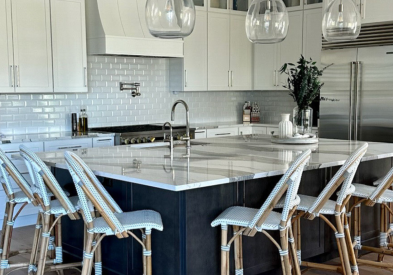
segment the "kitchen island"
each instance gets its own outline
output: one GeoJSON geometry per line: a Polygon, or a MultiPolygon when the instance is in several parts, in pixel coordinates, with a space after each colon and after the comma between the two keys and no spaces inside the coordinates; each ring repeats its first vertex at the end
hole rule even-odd
{"type": "MultiPolygon", "coordinates": [[[[269,136],[235,136],[237,137],[208,139],[193,145],[190,157],[184,157],[185,149],[181,144],[175,146],[173,159],[164,156],[169,154],[168,147],[157,147],[138,149],[126,146],[86,149],[81,149],[76,152],[93,170],[124,211],[150,209],[158,211],[162,216],[164,232],[153,231],[153,270],[155,275],[184,275],[219,274],[220,264],[220,228],[211,228],[210,223],[226,208],[236,205],[259,208],[271,190],[296,156],[306,149],[312,149],[312,156],[303,177],[299,193],[310,195],[318,195],[321,190],[337,169],[362,142],[321,139],[318,145],[284,145],[272,144],[269,136]]],[[[141,248],[131,237],[126,241],[118,240],[114,237],[107,237],[103,243],[103,249],[105,274],[142,274],[141,248]]],[[[245,274],[273,274],[281,272],[278,251],[261,233],[252,238],[243,237],[245,274]]],[[[314,257],[321,261],[335,256],[333,242],[334,235],[320,220],[302,222],[303,227],[302,248],[303,259],[314,257]]],[[[377,143],[370,143],[368,151],[362,160],[355,181],[362,183],[369,184],[385,174],[392,166],[393,144],[377,143]]],[[[82,221],[70,221],[66,216],[63,220],[63,248],[69,257],[82,257],[83,226],[82,221]]],[[[65,188],[75,195],[75,189],[66,167],[62,151],[38,154],[52,169],[56,177],[65,188]]],[[[372,225],[378,222],[378,211],[371,208],[361,212],[365,215],[363,231],[365,242],[374,242],[378,234],[372,225]]]]}

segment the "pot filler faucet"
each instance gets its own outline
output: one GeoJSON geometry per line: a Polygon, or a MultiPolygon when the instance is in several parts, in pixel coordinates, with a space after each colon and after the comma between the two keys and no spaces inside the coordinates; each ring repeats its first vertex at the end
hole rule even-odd
{"type": "Polygon", "coordinates": [[[186,141],[186,153],[185,157],[189,157],[190,156],[191,142],[189,126],[189,108],[186,102],[182,100],[178,100],[173,104],[171,114],[171,121],[174,121],[175,119],[175,111],[176,107],[179,103],[183,105],[185,105],[184,106],[186,110],[186,137],[181,137],[181,140],[186,141]]]}

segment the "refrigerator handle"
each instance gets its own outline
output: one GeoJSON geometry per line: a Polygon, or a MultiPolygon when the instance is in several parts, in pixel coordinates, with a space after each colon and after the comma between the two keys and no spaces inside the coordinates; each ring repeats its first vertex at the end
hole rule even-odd
{"type": "Polygon", "coordinates": [[[362,62],[356,62],[356,72],[355,70],[356,76],[356,80],[355,99],[355,111],[354,132],[354,136],[355,140],[358,140],[358,133],[359,115],[359,106],[360,100],[359,95],[360,97],[361,81],[362,81],[361,74],[362,62]]]}
{"type": "Polygon", "coordinates": [[[353,108],[354,110],[353,103],[353,96],[352,96],[355,90],[355,78],[356,74],[354,74],[354,69],[356,65],[356,62],[351,62],[350,65],[350,81],[349,100],[349,125],[348,123],[349,131],[348,130],[349,135],[348,140],[353,140],[352,134],[353,122],[353,108]]]}

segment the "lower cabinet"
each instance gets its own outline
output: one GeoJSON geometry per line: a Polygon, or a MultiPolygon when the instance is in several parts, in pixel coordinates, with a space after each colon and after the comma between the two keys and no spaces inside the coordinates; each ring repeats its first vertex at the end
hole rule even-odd
{"type": "Polygon", "coordinates": [[[60,140],[49,141],[45,141],[44,144],[44,150],[45,152],[56,151],[75,151],[82,148],[91,148],[93,147],[91,138],[82,138],[80,139],[60,140]]]}
{"type": "Polygon", "coordinates": [[[97,147],[107,147],[114,146],[114,137],[97,137],[92,139],[92,147],[96,148],[97,147]]]}
{"type": "Polygon", "coordinates": [[[196,130],[195,133],[195,139],[202,139],[207,138],[207,131],[206,129],[202,129],[200,130],[196,130]]]}
{"type": "Polygon", "coordinates": [[[266,135],[267,133],[267,128],[265,127],[258,127],[254,126],[252,129],[252,133],[258,135],[266,135]]]}
{"type": "Polygon", "coordinates": [[[253,134],[253,127],[251,126],[248,126],[244,127],[239,127],[238,129],[239,135],[249,135],[253,134]]]}
{"type": "Polygon", "coordinates": [[[239,130],[238,127],[232,127],[230,128],[224,128],[208,129],[207,132],[207,138],[221,137],[230,136],[235,136],[239,134],[239,130]]]}

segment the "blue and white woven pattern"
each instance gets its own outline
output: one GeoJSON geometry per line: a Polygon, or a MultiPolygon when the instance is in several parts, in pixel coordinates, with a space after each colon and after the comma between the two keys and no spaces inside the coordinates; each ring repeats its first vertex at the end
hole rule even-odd
{"type": "Polygon", "coordinates": [[[19,185],[20,184],[23,186],[19,186],[23,190],[27,190],[25,191],[29,194],[25,194],[23,199],[22,193],[18,195],[18,200],[20,201],[14,201],[17,202],[30,202],[33,197],[33,193],[30,185],[21,174],[15,166],[9,159],[4,152],[0,149],[0,170],[1,174],[0,175],[7,189],[9,195],[14,194],[14,193],[11,182],[10,181],[10,176],[6,170],[7,166],[12,172],[19,182],[15,182],[19,185]]]}
{"type": "Polygon", "coordinates": [[[52,190],[52,187],[58,194],[62,200],[62,205],[67,213],[74,213],[77,211],[74,206],[68,198],[67,195],[61,187],[49,169],[39,157],[33,152],[25,146],[21,145],[20,149],[22,157],[30,164],[34,175],[35,173],[35,179],[38,180],[38,187],[40,188],[42,196],[45,206],[50,206],[50,198],[48,193],[43,178],[43,174],[49,179],[48,188],[52,190]]]}
{"type": "MultiPolygon", "coordinates": [[[[93,225],[92,233],[105,233],[108,235],[112,235],[129,230],[144,228],[146,229],[146,234],[150,234],[152,228],[154,229],[162,231],[163,227],[160,214],[154,211],[149,210],[145,210],[123,213],[120,208],[121,213],[113,213],[110,208],[101,196],[101,195],[97,190],[95,185],[89,179],[86,175],[84,168],[80,165],[84,162],[80,158],[73,153],[69,152],[64,153],[68,168],[73,176],[74,184],[79,190],[78,195],[81,195],[80,200],[87,202],[87,197],[84,190],[80,186],[85,185],[88,190],[103,210],[102,216],[93,220],[93,225]],[[105,221],[104,216],[112,222],[115,228],[113,228],[105,221]]],[[[110,197],[109,193],[105,192],[109,197],[110,197]]],[[[85,207],[81,209],[85,211],[85,207]]],[[[111,198],[112,202],[113,198],[111,198]]]]}
{"type": "Polygon", "coordinates": [[[362,184],[354,184],[356,189],[356,191],[352,195],[361,198],[366,198],[371,200],[378,204],[387,203],[393,202],[393,191],[391,190],[386,190],[380,195],[378,195],[379,191],[377,193],[376,190],[377,188],[373,186],[370,186],[362,184]],[[373,199],[370,198],[373,196],[373,199]]]}
{"type": "Polygon", "coordinates": [[[230,207],[220,214],[211,224],[212,228],[220,225],[225,228],[229,225],[235,225],[243,227],[255,228],[257,231],[266,230],[280,230],[282,229],[280,225],[281,221],[289,220],[287,226],[290,226],[290,220],[287,219],[289,211],[296,205],[300,203],[300,200],[297,193],[303,170],[307,162],[310,157],[311,151],[307,150],[298,157],[277,184],[263,205],[260,209],[256,209],[238,206],[230,207]],[[282,213],[275,212],[270,210],[269,214],[260,227],[255,227],[258,221],[264,212],[262,211],[267,211],[269,205],[277,195],[279,191],[284,184],[289,184],[285,201],[286,202],[285,209],[282,213]]]}
{"type": "Polygon", "coordinates": [[[350,187],[358,166],[368,147],[368,143],[365,143],[351,154],[344,164],[334,176],[316,199],[312,206],[306,212],[313,213],[317,215],[320,213],[315,213],[317,208],[320,208],[323,201],[328,194],[334,189],[333,192],[337,190],[338,186],[334,186],[339,179],[343,176],[345,177],[341,190],[336,202],[338,205],[342,205],[343,202],[350,187]]]}
{"type": "Polygon", "coordinates": [[[87,174],[89,179],[91,179],[91,183],[94,184],[100,194],[113,208],[117,213],[122,213],[123,211],[115,201],[110,195],[101,183],[97,178],[91,169],[76,155],[74,157],[75,159],[83,169],[86,174],[87,174]]]}
{"type": "MultiPolygon", "coordinates": [[[[291,183],[296,183],[297,179],[300,183],[302,173],[304,168],[307,163],[308,159],[310,158],[311,150],[307,150],[301,154],[292,164],[277,184],[255,216],[251,222],[248,226],[250,228],[254,228],[257,223],[262,215],[267,211],[270,204],[277,195],[280,190],[284,184],[291,183]],[[296,175],[299,174],[301,175],[296,175]]],[[[297,194],[298,182],[297,184],[297,188],[293,188],[292,187],[291,192],[296,191],[294,194],[289,194],[289,199],[285,202],[289,204],[284,206],[285,211],[283,211],[283,219],[286,218],[284,215],[287,215],[289,211],[288,208],[290,207],[289,203],[292,197],[297,194]]],[[[288,197],[288,191],[287,194],[288,197]]]]}

